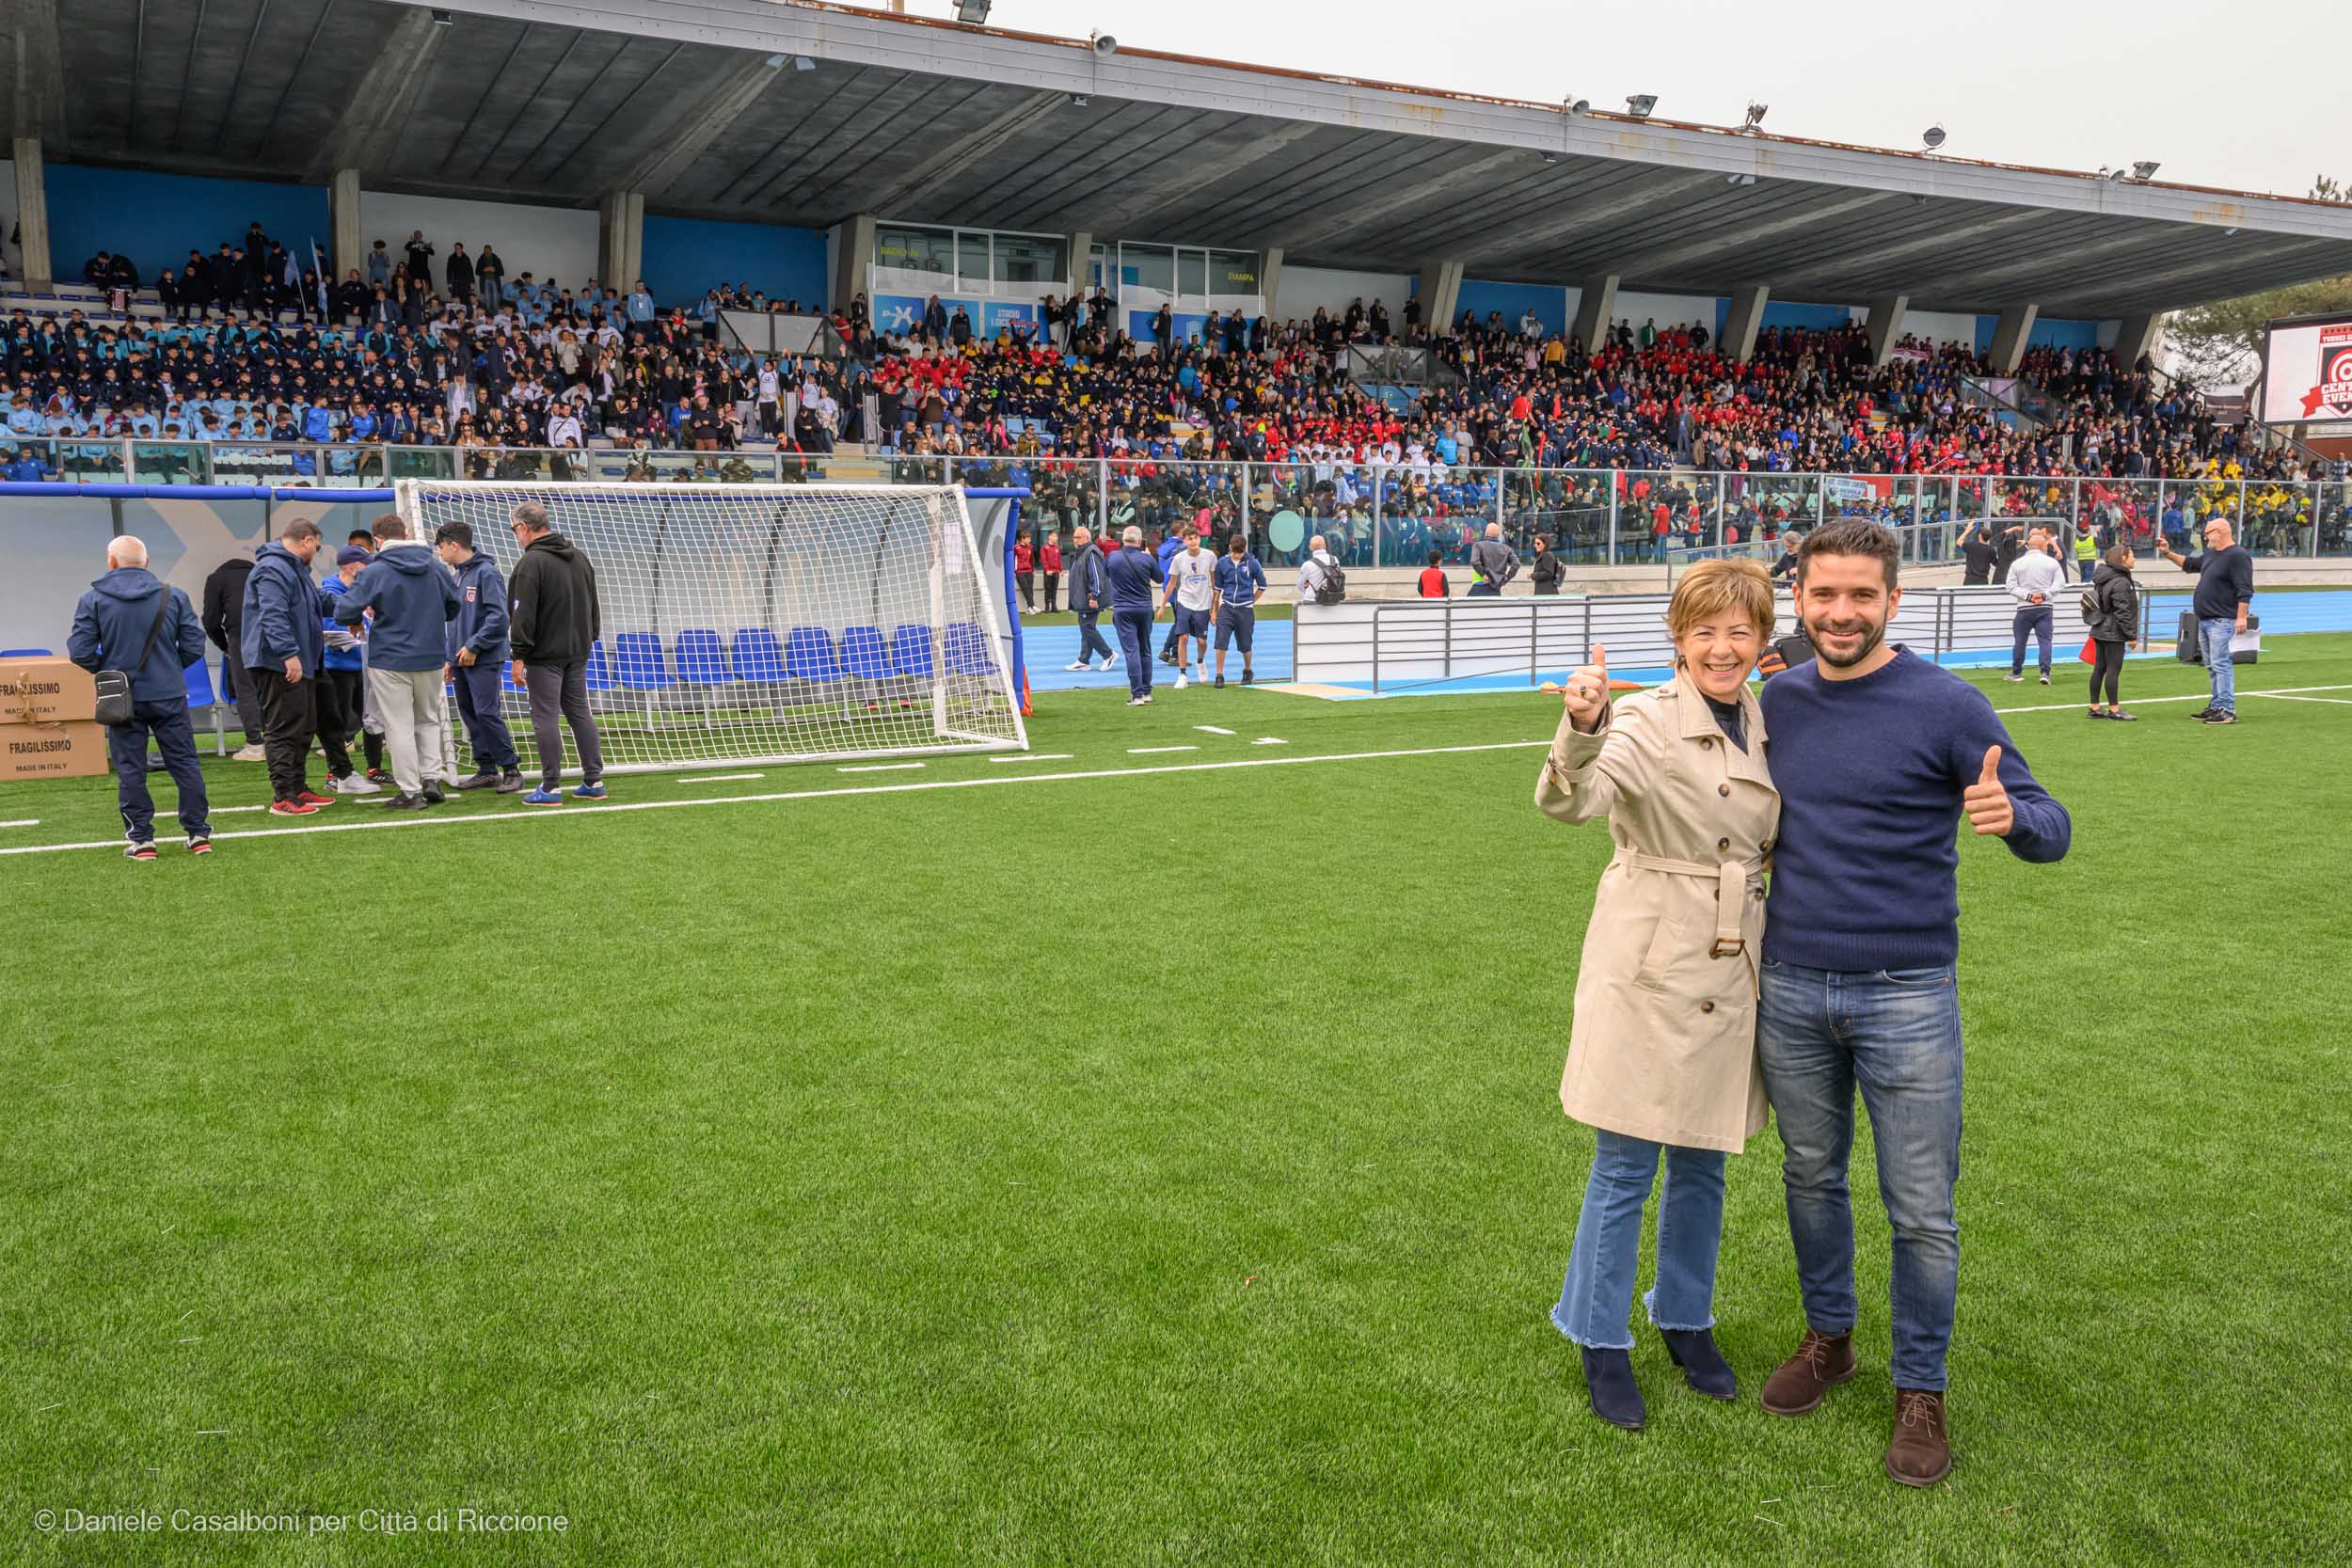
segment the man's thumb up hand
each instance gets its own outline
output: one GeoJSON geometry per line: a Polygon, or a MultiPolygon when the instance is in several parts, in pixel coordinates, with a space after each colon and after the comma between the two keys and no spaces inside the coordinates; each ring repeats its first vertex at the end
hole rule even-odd
{"type": "Polygon", "coordinates": [[[1994,744],[1985,753],[1978,780],[1964,790],[1963,802],[1963,812],[1978,835],[2005,836],[2014,826],[2013,807],[1997,775],[2003,748],[1994,744]]]}

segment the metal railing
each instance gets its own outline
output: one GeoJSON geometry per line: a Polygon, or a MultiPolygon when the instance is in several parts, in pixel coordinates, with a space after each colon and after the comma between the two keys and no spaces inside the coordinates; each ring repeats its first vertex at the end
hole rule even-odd
{"type": "Polygon", "coordinates": [[[1242,531],[1267,564],[1297,564],[1317,534],[1346,566],[1422,567],[1434,549],[1441,564],[1460,564],[1489,523],[1525,557],[1540,536],[1570,565],[1668,565],[1677,552],[1739,549],[1840,515],[1862,515],[1948,543],[1972,519],[2088,521],[2102,537],[2149,544],[2159,529],[2175,542],[2191,543],[2205,519],[2226,518],[2253,553],[2281,558],[2352,555],[2352,482],[1828,473],[1490,467],[1299,462],[1232,463],[1157,458],[983,457],[588,447],[578,449],[0,436],[0,457],[46,478],[90,482],[374,485],[404,478],[686,483],[820,482],[1000,484],[1027,482],[1036,493],[1026,512],[1035,529],[1210,526],[1216,536],[1242,531]]]}

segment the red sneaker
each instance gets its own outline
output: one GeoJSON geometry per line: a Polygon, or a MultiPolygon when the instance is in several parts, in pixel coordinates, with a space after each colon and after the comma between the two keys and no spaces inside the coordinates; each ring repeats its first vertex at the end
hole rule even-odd
{"type": "Polygon", "coordinates": [[[270,815],[285,816],[298,816],[317,814],[320,807],[304,800],[277,800],[272,802],[268,809],[270,815]]]}
{"type": "Polygon", "coordinates": [[[305,789],[296,799],[302,803],[317,808],[324,808],[334,803],[334,797],[320,794],[305,789]]]}

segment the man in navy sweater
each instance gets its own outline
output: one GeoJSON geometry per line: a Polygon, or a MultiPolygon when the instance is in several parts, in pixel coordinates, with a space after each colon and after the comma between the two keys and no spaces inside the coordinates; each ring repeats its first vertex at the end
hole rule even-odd
{"type": "Polygon", "coordinates": [[[1154,587],[1165,581],[1166,574],[1156,559],[1142,548],[1143,537],[1140,528],[1129,525],[1122,532],[1123,547],[1105,563],[1104,573],[1114,612],[1115,627],[1131,688],[1129,705],[1142,705],[1152,702],[1151,630],[1157,612],[1154,587]]]}
{"type": "Polygon", "coordinates": [[[1798,615],[1819,657],[1772,679],[1762,690],[1772,776],[1783,804],[1771,893],[1759,978],[1758,1052],[1783,1146],[1786,1199],[1807,1325],[1798,1351],[1767,1382],[1761,1402],[1772,1414],[1804,1415],[1858,1370],[1851,1336],[1857,1316],[1848,1173],[1858,1085],[1874,1132],[1880,1184],[1893,1231],[1892,1366],[1898,1410],[1884,1467],[1895,1481],[1920,1487],[1940,1481],[1951,1466],[1944,1402],[1960,1260],[1953,1204],[1961,1130],[1963,1040],[1955,974],[1958,943],[1956,816],[2026,862],[2057,862],[2070,847],[2071,818],[2036,781],[1982,692],[1883,638],[1899,602],[1897,541],[1880,525],[1859,518],[1829,522],[1804,540],[1797,570],[1798,615]]]}

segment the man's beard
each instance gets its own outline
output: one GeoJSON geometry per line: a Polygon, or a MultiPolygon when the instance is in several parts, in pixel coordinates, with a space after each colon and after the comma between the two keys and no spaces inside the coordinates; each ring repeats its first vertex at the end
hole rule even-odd
{"type": "Polygon", "coordinates": [[[1885,641],[1886,622],[1834,625],[1806,621],[1804,628],[1820,660],[1840,669],[1853,668],[1865,660],[1885,641]],[[1849,636],[1860,633],[1864,639],[1852,655],[1841,657],[1833,656],[1823,640],[1823,634],[1830,631],[1849,636]]]}

